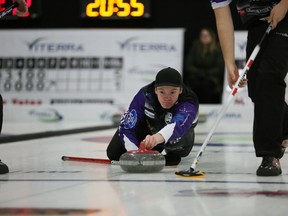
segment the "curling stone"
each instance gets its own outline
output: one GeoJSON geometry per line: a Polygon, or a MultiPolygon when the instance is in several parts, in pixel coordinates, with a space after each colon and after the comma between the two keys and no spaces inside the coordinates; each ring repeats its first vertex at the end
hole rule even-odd
{"type": "Polygon", "coordinates": [[[139,150],[135,150],[129,151],[121,155],[119,162],[120,163],[120,167],[125,171],[131,173],[145,173],[158,172],[162,170],[165,166],[165,157],[160,153],[158,151],[150,150],[145,149],[145,147],[141,142],[139,150]]]}

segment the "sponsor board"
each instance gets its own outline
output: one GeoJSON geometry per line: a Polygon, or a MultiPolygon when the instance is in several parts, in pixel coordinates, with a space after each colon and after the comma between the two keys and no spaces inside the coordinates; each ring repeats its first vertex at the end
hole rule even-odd
{"type": "Polygon", "coordinates": [[[138,90],[143,86],[154,80],[156,73],[164,67],[173,67],[181,71],[182,67],[184,29],[156,29],[114,30],[94,29],[36,30],[1,30],[0,35],[1,44],[0,65],[0,91],[4,101],[4,121],[32,121],[36,118],[40,121],[49,121],[48,119],[55,121],[95,121],[110,118],[116,113],[123,113],[138,90]],[[11,44],[16,48],[11,49],[11,44]]]}

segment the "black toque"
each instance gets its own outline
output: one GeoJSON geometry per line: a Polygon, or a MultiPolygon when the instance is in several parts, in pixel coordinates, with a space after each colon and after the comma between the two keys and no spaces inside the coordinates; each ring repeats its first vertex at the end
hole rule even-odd
{"type": "Polygon", "coordinates": [[[165,68],[161,70],[160,70],[156,76],[155,83],[155,87],[162,86],[169,86],[182,87],[182,77],[180,73],[176,70],[170,67],[166,68],[165,68]]]}

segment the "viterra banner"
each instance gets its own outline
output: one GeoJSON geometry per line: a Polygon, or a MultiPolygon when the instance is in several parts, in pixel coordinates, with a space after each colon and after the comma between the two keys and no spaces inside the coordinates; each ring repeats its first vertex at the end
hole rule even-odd
{"type": "Polygon", "coordinates": [[[59,121],[71,120],[80,121],[109,120],[114,113],[121,112],[128,107],[130,101],[139,88],[153,81],[157,72],[164,67],[173,67],[182,71],[184,29],[127,29],[116,30],[92,29],[42,30],[32,30],[0,30],[1,45],[0,60],[0,91],[4,100],[4,120],[10,121],[42,120],[46,121],[55,120],[55,112],[62,116],[59,121]]]}

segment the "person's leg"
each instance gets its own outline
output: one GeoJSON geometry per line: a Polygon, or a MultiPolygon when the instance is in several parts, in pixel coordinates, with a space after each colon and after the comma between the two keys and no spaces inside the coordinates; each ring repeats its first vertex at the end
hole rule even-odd
{"type": "Polygon", "coordinates": [[[283,125],[285,110],[285,95],[286,87],[285,78],[288,67],[288,40],[283,41],[283,37],[271,37],[268,44],[259,67],[255,89],[254,108],[254,141],[257,157],[272,156],[276,158],[280,158],[281,152],[281,145],[283,138],[283,125]]]}
{"type": "Polygon", "coordinates": [[[3,100],[1,94],[0,95],[0,135],[2,130],[3,116],[3,100]]]}
{"type": "MultiPolygon", "coordinates": [[[[288,67],[287,58],[288,60],[288,39],[280,36],[271,35],[262,46],[258,55],[248,74],[248,88],[249,96],[254,103],[253,141],[254,142],[255,152],[257,157],[263,157],[262,163],[257,171],[257,175],[264,176],[278,175],[282,173],[280,166],[279,159],[283,154],[281,146],[283,139],[285,112],[285,92],[286,84],[284,80],[288,67]]],[[[249,56],[257,43],[255,38],[261,38],[260,34],[264,34],[266,26],[264,25],[248,31],[247,56],[249,56]]]]}
{"type": "MultiPolygon", "coordinates": [[[[3,119],[3,102],[1,94],[0,95],[0,134],[1,134],[3,119]]],[[[2,162],[1,161],[0,159],[0,174],[5,174],[9,172],[9,169],[7,165],[2,162]]]]}
{"type": "Polygon", "coordinates": [[[127,151],[121,142],[119,134],[119,130],[118,128],[111,140],[108,146],[106,151],[107,155],[110,160],[114,160],[119,161],[121,155],[127,151]]]}
{"type": "Polygon", "coordinates": [[[281,157],[279,158],[282,158],[284,154],[286,149],[288,146],[288,106],[285,101],[284,105],[283,116],[283,125],[282,129],[283,129],[282,136],[281,153],[281,157]]]}
{"type": "Polygon", "coordinates": [[[9,173],[9,169],[7,165],[5,164],[0,160],[0,174],[4,174],[9,173]]]}

